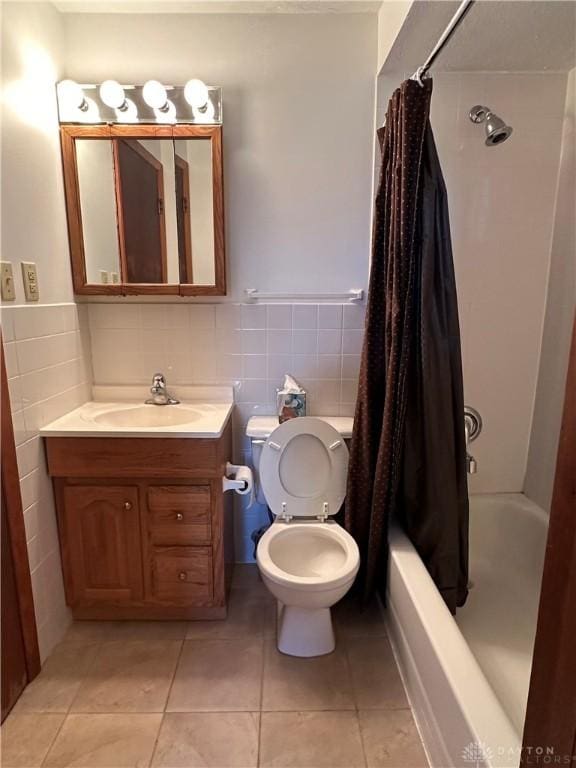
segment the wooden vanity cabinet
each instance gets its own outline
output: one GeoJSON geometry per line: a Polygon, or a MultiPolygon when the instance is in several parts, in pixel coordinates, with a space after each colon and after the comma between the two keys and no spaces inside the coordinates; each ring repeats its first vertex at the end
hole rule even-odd
{"type": "Polygon", "coordinates": [[[229,423],[220,439],[87,437],[46,437],[47,466],[54,483],[66,597],[76,619],[188,619],[223,618],[226,614],[226,593],[233,561],[233,524],[231,495],[222,493],[222,477],[231,454],[231,428],[229,423]]]}

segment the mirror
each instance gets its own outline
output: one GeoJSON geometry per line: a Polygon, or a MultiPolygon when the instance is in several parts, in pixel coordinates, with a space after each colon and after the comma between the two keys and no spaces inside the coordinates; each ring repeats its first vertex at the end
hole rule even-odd
{"type": "Polygon", "coordinates": [[[221,144],[221,128],[200,126],[113,126],[65,126],[61,127],[69,231],[75,292],[92,294],[157,293],[225,295],[221,144]]]}

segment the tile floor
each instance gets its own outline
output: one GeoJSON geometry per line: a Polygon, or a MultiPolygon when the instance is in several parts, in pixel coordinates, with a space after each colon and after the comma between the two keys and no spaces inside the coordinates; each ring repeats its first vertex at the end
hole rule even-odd
{"type": "Polygon", "coordinates": [[[334,611],[338,647],[333,654],[315,659],[297,659],[279,654],[274,644],[275,605],[253,566],[236,566],[228,620],[212,622],[83,622],[74,624],[45,664],[40,675],[26,690],[2,728],[2,768],[75,767],[82,768],[254,768],[424,768],[427,763],[377,607],[361,614],[352,600],[345,600],[334,611]]]}

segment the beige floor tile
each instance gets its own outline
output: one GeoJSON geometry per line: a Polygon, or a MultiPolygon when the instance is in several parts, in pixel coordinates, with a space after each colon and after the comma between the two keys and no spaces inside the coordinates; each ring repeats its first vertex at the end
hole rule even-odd
{"type": "Polygon", "coordinates": [[[162,718],[162,714],[102,714],[80,715],[68,716],[44,763],[49,768],[148,768],[162,718]]]}
{"type": "Polygon", "coordinates": [[[264,616],[264,635],[267,637],[271,637],[276,638],[277,634],[277,602],[274,598],[266,601],[266,606],[264,616]]]}
{"type": "Polygon", "coordinates": [[[350,596],[340,601],[332,610],[333,620],[337,637],[350,637],[381,636],[386,637],[386,630],[380,606],[376,600],[371,601],[367,606],[363,606],[358,598],[350,596]]]}
{"type": "Polygon", "coordinates": [[[182,645],[181,641],[149,641],[110,642],[102,644],[88,676],[83,682],[72,704],[71,712],[98,712],[102,713],[121,712],[161,712],[164,707],[182,645]]]}
{"type": "Polygon", "coordinates": [[[393,709],[408,708],[409,706],[400,676],[388,640],[380,637],[356,637],[345,640],[349,660],[355,699],[358,709],[393,709]]]}
{"type": "Polygon", "coordinates": [[[262,713],[260,751],[260,765],[264,768],[359,768],[365,765],[357,717],[355,712],[331,712],[300,712],[262,713]]]}
{"type": "Polygon", "coordinates": [[[83,681],[89,673],[98,652],[99,645],[59,645],[45,662],[39,675],[27,686],[15,707],[16,712],[44,712],[63,713],[67,712],[83,681]]]}
{"type": "Polygon", "coordinates": [[[186,636],[187,622],[183,621],[118,621],[110,623],[109,636],[108,640],[118,641],[122,640],[129,641],[139,640],[144,641],[150,641],[183,640],[186,636]]]}
{"type": "Polygon", "coordinates": [[[263,653],[263,638],[230,640],[186,640],[184,645],[168,701],[167,710],[173,712],[208,711],[256,711],[260,709],[260,702],[263,653]]]}
{"type": "Polygon", "coordinates": [[[11,713],[1,727],[1,765],[5,768],[36,768],[42,765],[44,759],[61,726],[65,716],[61,714],[25,714],[11,713]]]}
{"type": "Polygon", "coordinates": [[[188,623],[186,639],[229,639],[253,637],[258,637],[263,634],[265,621],[270,605],[270,601],[254,595],[251,589],[240,589],[231,591],[228,608],[228,614],[225,620],[193,621],[188,623]]]}
{"type": "Polygon", "coordinates": [[[102,642],[108,639],[111,626],[114,622],[80,621],[75,621],[70,626],[60,645],[80,646],[93,644],[102,642]]]}
{"type": "Polygon", "coordinates": [[[263,689],[263,699],[262,710],[271,711],[310,710],[339,710],[354,709],[354,701],[348,665],[344,648],[337,647],[333,653],[323,656],[311,658],[298,658],[282,654],[277,650],[275,640],[270,638],[266,642],[263,689]]]}
{"type": "Polygon", "coordinates": [[[255,768],[258,760],[259,714],[246,712],[223,713],[200,713],[166,714],[163,721],[153,761],[154,768],[255,768]]]}
{"type": "Polygon", "coordinates": [[[253,564],[236,563],[234,566],[231,585],[232,589],[251,589],[263,583],[259,573],[258,567],[255,563],[253,564]]]}
{"type": "Polygon", "coordinates": [[[359,721],[367,762],[369,768],[428,768],[428,763],[410,710],[393,710],[381,711],[373,710],[359,712],[359,721]]]}

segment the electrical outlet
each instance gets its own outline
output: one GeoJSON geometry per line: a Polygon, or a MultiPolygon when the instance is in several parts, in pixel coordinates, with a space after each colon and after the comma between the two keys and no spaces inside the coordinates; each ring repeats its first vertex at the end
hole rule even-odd
{"type": "Polygon", "coordinates": [[[109,280],[109,276],[108,271],[104,270],[100,270],[100,282],[103,284],[108,284],[109,280]]]}
{"type": "Polygon", "coordinates": [[[119,282],[119,276],[118,272],[113,271],[110,273],[111,281],[114,284],[118,284],[119,282]]]}
{"type": "Polygon", "coordinates": [[[15,289],[13,275],[12,262],[0,262],[1,286],[1,298],[5,301],[11,301],[15,300],[15,289]]]}
{"type": "Polygon", "coordinates": [[[36,264],[31,262],[21,262],[23,282],[26,301],[39,301],[39,291],[36,264]]]}

